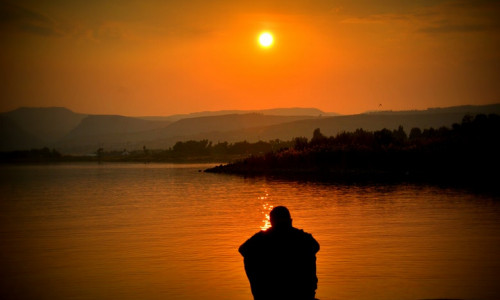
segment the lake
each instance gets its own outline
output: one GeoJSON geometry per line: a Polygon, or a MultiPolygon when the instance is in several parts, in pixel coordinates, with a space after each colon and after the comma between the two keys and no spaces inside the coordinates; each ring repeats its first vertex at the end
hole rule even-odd
{"type": "Polygon", "coordinates": [[[252,296],[243,267],[243,261],[237,250],[246,239],[269,224],[266,216],[272,206],[285,205],[290,209],[294,226],[313,234],[322,247],[317,257],[318,288],[317,297],[322,300],[335,299],[500,299],[500,201],[497,196],[473,193],[463,190],[421,185],[345,185],[264,178],[250,178],[198,172],[209,165],[137,164],[64,164],[36,166],[0,166],[0,299],[212,299],[251,300],[252,296]]]}

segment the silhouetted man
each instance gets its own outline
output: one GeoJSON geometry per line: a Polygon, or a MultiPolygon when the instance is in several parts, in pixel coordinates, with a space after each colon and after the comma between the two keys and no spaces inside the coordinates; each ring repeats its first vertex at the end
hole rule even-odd
{"type": "Polygon", "coordinates": [[[293,227],[291,217],[287,207],[277,206],[270,213],[271,228],[266,231],[261,231],[257,233],[240,246],[239,251],[244,257],[245,270],[251,286],[251,290],[255,300],[314,300],[317,286],[316,267],[316,254],[319,250],[319,244],[310,234],[293,227]]]}

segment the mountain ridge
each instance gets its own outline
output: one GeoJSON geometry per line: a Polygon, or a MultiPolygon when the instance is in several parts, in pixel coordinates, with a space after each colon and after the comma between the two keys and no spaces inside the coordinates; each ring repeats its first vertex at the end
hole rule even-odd
{"type": "Polygon", "coordinates": [[[5,117],[16,123],[21,129],[34,136],[42,142],[48,144],[52,144],[60,139],[70,132],[73,128],[79,124],[81,120],[87,116],[87,115],[74,112],[64,107],[20,107],[20,108],[1,114],[0,115],[5,117]]]}
{"type": "Polygon", "coordinates": [[[334,135],[343,131],[353,131],[359,128],[367,130],[394,129],[402,125],[407,132],[414,127],[425,128],[447,126],[460,122],[465,114],[493,113],[500,114],[500,103],[480,106],[474,105],[457,106],[445,108],[430,108],[426,110],[394,111],[378,111],[352,115],[339,115],[331,116],[319,114],[315,115],[319,110],[309,110],[310,115],[292,116],[283,115],[286,109],[277,109],[282,115],[272,115],[266,114],[277,110],[263,110],[267,113],[260,112],[227,114],[182,118],[176,121],[170,121],[163,119],[145,119],[141,117],[131,117],[116,115],[88,115],[75,113],[65,108],[43,108],[40,115],[36,115],[37,108],[23,108],[10,112],[0,114],[4,121],[0,122],[1,151],[23,150],[43,146],[54,148],[64,153],[75,154],[93,153],[100,147],[107,150],[140,149],[146,145],[149,149],[165,149],[174,145],[177,141],[198,140],[207,139],[214,142],[236,142],[245,140],[251,142],[272,140],[276,139],[289,140],[295,137],[310,137],[315,128],[320,128],[324,135],[334,135]],[[50,110],[57,116],[50,118],[50,110]],[[28,119],[23,123],[22,113],[28,119]],[[50,124],[43,124],[48,119],[50,124]]]}
{"type": "Polygon", "coordinates": [[[328,113],[316,108],[305,108],[294,107],[290,108],[279,108],[256,110],[229,110],[209,111],[205,111],[197,112],[186,114],[178,114],[167,116],[148,116],[140,117],[138,118],[153,120],[165,120],[176,121],[181,119],[202,117],[217,116],[235,114],[249,114],[254,113],[259,114],[279,116],[311,116],[328,115],[332,116],[341,114],[335,113],[328,113]]]}

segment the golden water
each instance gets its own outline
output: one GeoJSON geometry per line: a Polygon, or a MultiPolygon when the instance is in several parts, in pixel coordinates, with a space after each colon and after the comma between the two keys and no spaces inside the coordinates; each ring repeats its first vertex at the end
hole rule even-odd
{"type": "Polygon", "coordinates": [[[257,231],[268,227],[268,214],[272,206],[285,205],[290,209],[295,226],[313,234],[321,246],[317,262],[319,285],[317,295],[321,300],[336,299],[498,299],[500,295],[498,280],[500,272],[500,201],[494,197],[474,194],[461,190],[412,185],[377,186],[337,185],[210,174],[197,172],[207,165],[126,164],[76,164],[49,166],[2,166],[0,179],[0,299],[252,299],[242,260],[237,250],[240,244],[257,231]]]}

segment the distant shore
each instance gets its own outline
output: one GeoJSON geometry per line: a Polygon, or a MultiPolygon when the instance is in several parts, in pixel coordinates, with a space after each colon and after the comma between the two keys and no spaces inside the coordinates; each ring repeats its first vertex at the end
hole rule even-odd
{"type": "MultiPolygon", "coordinates": [[[[30,156],[13,157],[9,154],[13,152],[0,153],[0,165],[9,165],[48,164],[82,163],[167,163],[190,164],[198,164],[202,163],[219,164],[227,163],[241,158],[241,156],[227,157],[214,157],[210,156],[192,157],[176,158],[156,159],[152,159],[148,157],[136,157],[114,156],[108,156],[101,158],[95,156],[81,155],[62,155],[58,157],[30,156]]],[[[41,149],[33,149],[37,151],[41,149]]]]}
{"type": "Polygon", "coordinates": [[[101,147],[88,155],[73,155],[63,154],[54,149],[44,148],[18,151],[0,152],[0,164],[49,164],[83,162],[103,163],[107,162],[126,163],[201,163],[220,164],[204,171],[208,173],[227,174],[235,174],[245,176],[270,176],[284,178],[350,183],[381,182],[397,183],[408,182],[424,182],[492,188],[496,188],[500,161],[500,116],[495,114],[486,115],[480,114],[475,116],[466,115],[460,124],[456,123],[450,128],[445,127],[421,129],[412,127],[408,134],[403,127],[393,130],[384,129],[376,131],[367,131],[360,128],[353,132],[344,132],[328,137],[322,134],[320,128],[315,129],[311,138],[297,137],[289,141],[272,140],[267,142],[262,141],[251,143],[245,141],[235,143],[219,142],[215,144],[207,140],[178,142],[169,149],[148,149],[144,146],[142,150],[128,151],[126,149],[107,151],[101,147]]]}
{"type": "Polygon", "coordinates": [[[38,149],[12,151],[6,152],[0,152],[0,163],[14,164],[33,163],[81,162],[133,162],[152,163],[156,162],[161,163],[226,163],[245,158],[251,155],[256,155],[269,152],[281,148],[291,146],[291,142],[284,142],[277,140],[265,142],[262,141],[251,143],[245,141],[234,143],[221,142],[214,144],[206,139],[198,141],[191,140],[187,141],[179,141],[173,147],[166,149],[149,149],[144,146],[143,149],[127,151],[127,149],[119,150],[107,150],[99,147],[93,153],[74,155],[76,154],[64,154],[54,149],[50,149],[46,147],[38,149]]]}
{"type": "Polygon", "coordinates": [[[488,174],[466,174],[452,170],[444,170],[430,169],[424,172],[393,171],[383,170],[337,170],[303,169],[299,170],[295,169],[250,169],[240,168],[239,163],[233,164],[222,164],[203,170],[207,173],[223,174],[246,177],[244,178],[259,177],[263,177],[281,180],[288,180],[304,182],[312,182],[334,184],[353,184],[357,185],[374,184],[426,184],[457,188],[465,188],[483,192],[494,192],[499,194],[500,190],[497,190],[498,182],[495,176],[488,174]]]}
{"type": "Polygon", "coordinates": [[[500,144],[498,143],[500,130],[500,117],[496,115],[478,115],[474,118],[466,116],[461,124],[454,124],[452,128],[427,129],[423,131],[417,128],[412,129],[409,136],[402,128],[392,131],[386,129],[370,132],[359,129],[355,132],[346,132],[330,137],[322,135],[320,129],[316,129],[311,140],[296,138],[293,147],[259,156],[252,156],[235,162],[210,168],[204,172],[215,173],[234,174],[246,176],[275,176],[283,178],[300,178],[310,180],[330,181],[351,183],[356,182],[425,182],[493,188],[498,184],[496,174],[500,168],[500,144]]]}

